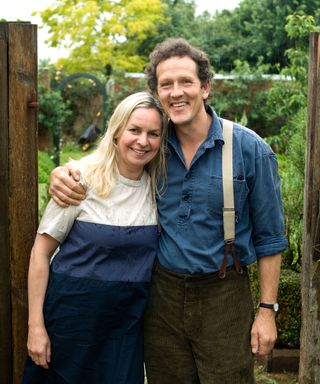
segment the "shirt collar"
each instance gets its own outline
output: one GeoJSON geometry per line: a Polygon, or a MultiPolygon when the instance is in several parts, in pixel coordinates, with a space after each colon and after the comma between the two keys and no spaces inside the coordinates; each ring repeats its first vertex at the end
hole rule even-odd
{"type": "MultiPolygon", "coordinates": [[[[212,121],[208,131],[208,135],[206,139],[202,145],[206,148],[214,147],[216,143],[224,144],[222,126],[221,118],[220,120],[215,112],[212,107],[207,105],[206,108],[206,112],[212,117],[212,121]]],[[[171,145],[175,146],[179,143],[176,134],[175,127],[172,121],[169,119],[168,132],[168,141],[171,145]]]]}

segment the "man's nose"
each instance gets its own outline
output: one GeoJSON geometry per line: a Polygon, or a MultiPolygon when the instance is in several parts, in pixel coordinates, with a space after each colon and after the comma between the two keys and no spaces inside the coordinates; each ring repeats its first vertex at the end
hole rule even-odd
{"type": "Polygon", "coordinates": [[[183,91],[181,85],[177,82],[176,81],[173,85],[171,93],[172,98],[173,97],[178,97],[182,95],[183,93],[183,91]]]}

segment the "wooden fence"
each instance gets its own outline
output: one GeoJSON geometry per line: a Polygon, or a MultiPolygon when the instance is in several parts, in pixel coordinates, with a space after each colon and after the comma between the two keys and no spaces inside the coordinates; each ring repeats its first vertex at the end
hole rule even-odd
{"type": "Polygon", "coordinates": [[[0,382],[6,384],[20,384],[23,367],[26,355],[27,315],[27,273],[29,256],[37,226],[37,116],[35,103],[37,84],[37,27],[28,23],[8,23],[0,22],[0,29],[0,382]]]}

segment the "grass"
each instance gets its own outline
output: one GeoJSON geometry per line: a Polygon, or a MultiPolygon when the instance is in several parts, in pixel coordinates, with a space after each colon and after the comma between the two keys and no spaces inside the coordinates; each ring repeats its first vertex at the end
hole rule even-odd
{"type": "MultiPolygon", "coordinates": [[[[255,368],[255,372],[256,384],[298,384],[298,373],[285,372],[281,373],[269,373],[265,371],[264,367],[260,366],[257,365],[255,368]]],[[[147,384],[147,379],[145,379],[145,384],[147,384]]]]}
{"type": "Polygon", "coordinates": [[[66,143],[62,145],[60,153],[60,164],[62,165],[66,163],[71,159],[76,160],[90,153],[91,153],[94,148],[94,146],[90,146],[87,151],[82,151],[81,146],[76,143],[70,142],[66,142],[66,143]]]}
{"type": "Polygon", "coordinates": [[[261,366],[256,366],[255,370],[256,384],[298,384],[298,373],[288,372],[275,373],[271,372],[266,372],[266,370],[261,366]]]}

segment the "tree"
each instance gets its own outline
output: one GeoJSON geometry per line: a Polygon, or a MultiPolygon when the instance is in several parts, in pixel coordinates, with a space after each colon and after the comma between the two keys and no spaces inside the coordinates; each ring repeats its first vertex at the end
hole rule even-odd
{"type": "Polygon", "coordinates": [[[264,0],[259,2],[251,0],[244,0],[242,5],[252,8],[251,15],[251,19],[247,23],[245,29],[248,35],[250,43],[248,53],[253,60],[257,57],[264,55],[267,63],[275,64],[279,63],[281,67],[287,65],[287,60],[284,54],[287,49],[292,48],[291,42],[287,38],[287,34],[285,28],[285,21],[288,16],[294,14],[315,15],[318,22],[319,18],[319,2],[314,0],[264,0]]]}
{"type": "MultiPolygon", "coordinates": [[[[294,14],[301,15],[312,15],[317,25],[320,21],[320,15],[319,0],[242,0],[237,8],[231,11],[226,11],[218,12],[210,18],[206,19],[200,16],[199,20],[202,27],[199,31],[201,35],[201,39],[203,43],[203,47],[208,53],[212,63],[217,71],[223,70],[228,71],[233,68],[235,60],[247,61],[252,66],[257,65],[263,57],[263,63],[271,65],[270,69],[276,73],[288,64],[288,58],[284,53],[289,49],[294,47],[293,42],[287,38],[287,34],[285,28],[285,23],[287,16],[294,14]]],[[[305,39],[305,45],[307,45],[307,39],[305,39]]]]}
{"type": "Polygon", "coordinates": [[[252,67],[262,62],[270,65],[270,70],[276,73],[288,64],[288,58],[284,53],[289,49],[294,47],[288,38],[285,29],[286,17],[293,14],[302,15],[312,15],[316,23],[320,22],[319,0],[242,0],[237,8],[231,11],[224,10],[211,16],[208,12],[195,16],[195,0],[89,0],[57,0],[53,6],[40,13],[44,25],[48,26],[50,36],[48,41],[51,46],[62,46],[70,49],[70,56],[66,59],[60,59],[59,63],[63,65],[67,72],[86,71],[96,72],[108,65],[114,68],[134,72],[142,72],[155,45],[169,37],[183,37],[207,53],[216,72],[229,71],[235,68],[235,60],[247,61],[252,67]]]}
{"type": "Polygon", "coordinates": [[[155,45],[170,37],[181,37],[187,39],[192,44],[198,46],[202,46],[200,42],[201,41],[198,26],[197,18],[195,15],[195,10],[196,8],[194,0],[161,0],[165,5],[165,22],[161,21],[156,27],[157,29],[157,33],[149,36],[141,43],[138,50],[138,54],[148,57],[151,51],[154,49],[155,45]]]}
{"type": "Polygon", "coordinates": [[[236,21],[234,21],[234,17],[235,11],[224,10],[213,15],[214,16],[204,13],[197,18],[198,34],[202,48],[206,51],[213,67],[216,72],[226,71],[229,72],[235,67],[234,62],[237,60],[245,61],[245,55],[242,53],[246,43],[241,34],[241,29],[236,21]]]}
{"type": "Polygon", "coordinates": [[[49,44],[54,47],[62,46],[70,50],[70,56],[66,59],[58,60],[69,72],[84,71],[98,72],[108,64],[115,68],[120,67],[130,71],[141,71],[144,67],[146,60],[144,56],[137,55],[137,48],[146,37],[156,33],[156,26],[165,21],[164,13],[167,5],[159,0],[121,0],[117,1],[107,0],[92,0],[88,1],[80,0],[56,0],[50,7],[39,13],[42,19],[43,24],[49,27],[49,44]]]}

